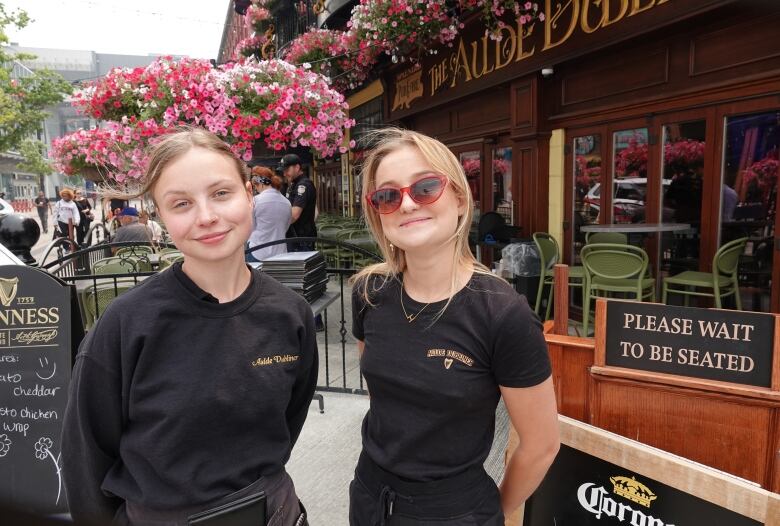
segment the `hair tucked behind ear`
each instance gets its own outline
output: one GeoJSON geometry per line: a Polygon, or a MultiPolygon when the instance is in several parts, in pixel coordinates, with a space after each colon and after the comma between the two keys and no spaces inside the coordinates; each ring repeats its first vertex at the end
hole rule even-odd
{"type": "MultiPolygon", "coordinates": [[[[367,304],[371,304],[369,281],[375,290],[381,288],[386,282],[402,273],[407,268],[404,251],[392,245],[383,233],[379,213],[366,203],[366,198],[376,187],[376,173],[381,162],[390,154],[404,147],[415,147],[429,165],[438,173],[447,177],[449,186],[455,191],[457,197],[466,202],[465,212],[458,218],[457,227],[451,239],[456,243],[453,255],[453,268],[473,268],[476,273],[494,276],[485,266],[476,261],[469,247],[468,239],[473,213],[473,201],[466,177],[460,162],[446,146],[437,140],[417,132],[395,128],[386,128],[370,132],[367,138],[374,146],[365,158],[362,168],[362,200],[365,220],[382,253],[384,262],[369,266],[361,270],[352,280],[367,304]]],[[[457,291],[459,286],[457,273],[453,272],[449,297],[451,298],[457,291]]],[[[449,300],[440,313],[449,305],[449,300]]]]}

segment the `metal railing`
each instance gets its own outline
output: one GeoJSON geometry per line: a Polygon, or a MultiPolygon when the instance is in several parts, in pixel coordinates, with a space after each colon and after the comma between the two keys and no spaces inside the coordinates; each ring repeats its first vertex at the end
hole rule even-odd
{"type": "MultiPolygon", "coordinates": [[[[65,254],[50,262],[42,264],[41,268],[76,288],[82,321],[87,328],[100,317],[107,304],[105,298],[100,298],[95,291],[106,291],[109,299],[120,295],[150,276],[156,274],[157,270],[143,270],[151,267],[159,257],[147,253],[148,243],[124,242],[120,243],[103,243],[65,254]],[[128,260],[127,271],[101,274],[94,271],[95,264],[107,257],[111,257],[117,249],[131,247],[118,257],[128,260]]],[[[313,311],[322,315],[322,330],[317,337],[320,354],[320,376],[318,390],[360,394],[366,394],[364,382],[360,373],[356,342],[350,333],[351,319],[351,288],[349,280],[359,269],[334,266],[332,259],[325,269],[329,276],[328,289],[325,296],[312,303],[313,311]]],[[[300,243],[314,243],[317,248],[336,247],[343,255],[352,254],[365,262],[382,261],[377,254],[346,242],[312,237],[284,239],[246,248],[247,253],[269,246],[286,243],[291,251],[300,243]]],[[[70,245],[67,240],[58,240],[61,245],[70,245]]],[[[354,260],[348,257],[341,257],[340,262],[354,260]]]]}

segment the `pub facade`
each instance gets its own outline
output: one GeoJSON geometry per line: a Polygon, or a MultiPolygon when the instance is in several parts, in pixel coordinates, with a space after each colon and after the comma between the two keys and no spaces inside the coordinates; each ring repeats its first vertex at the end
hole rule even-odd
{"type": "Polygon", "coordinates": [[[507,21],[498,40],[488,37],[480,17],[469,19],[452,47],[443,47],[416,64],[399,63],[383,74],[385,121],[435,136],[450,147],[464,167],[475,202],[475,222],[485,212],[497,212],[526,238],[541,230],[557,237],[565,263],[577,265],[587,225],[632,223],[689,225],[685,230],[645,233],[637,241],[647,250],[653,270],[661,277],[687,270],[710,271],[718,248],[732,239],[748,237],[738,270],[743,310],[780,312],[780,257],[775,257],[776,207],[780,139],[780,4],[766,1],[684,0],[545,0],[543,20],[522,27],[507,21]]]}

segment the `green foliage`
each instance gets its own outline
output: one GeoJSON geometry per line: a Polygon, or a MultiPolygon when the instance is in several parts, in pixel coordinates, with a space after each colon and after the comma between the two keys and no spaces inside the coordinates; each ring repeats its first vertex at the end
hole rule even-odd
{"type": "Polygon", "coordinates": [[[0,151],[19,150],[24,140],[39,129],[47,115],[45,107],[60,103],[72,90],[72,86],[61,76],[51,71],[45,70],[34,71],[31,76],[18,79],[11,79],[14,61],[34,58],[27,54],[12,53],[7,46],[8,40],[5,27],[12,26],[23,29],[31,20],[23,10],[8,11],[0,1],[0,151]]]}
{"type": "Polygon", "coordinates": [[[24,160],[17,164],[18,168],[26,172],[38,175],[47,175],[52,174],[53,170],[51,165],[44,155],[45,150],[45,146],[42,142],[29,139],[25,139],[21,144],[18,151],[24,160]]]}

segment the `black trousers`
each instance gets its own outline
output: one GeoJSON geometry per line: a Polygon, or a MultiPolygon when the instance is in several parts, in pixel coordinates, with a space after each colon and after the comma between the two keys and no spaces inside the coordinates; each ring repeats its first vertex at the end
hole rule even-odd
{"type": "Polygon", "coordinates": [[[350,499],[349,526],[504,526],[504,517],[501,507],[499,491],[495,483],[480,465],[451,478],[429,482],[409,482],[390,473],[378,466],[363,452],[360,457],[349,491],[350,499]]]}
{"type": "Polygon", "coordinates": [[[48,233],[48,209],[38,209],[38,213],[39,217],[42,227],[44,233],[48,233]]]}

